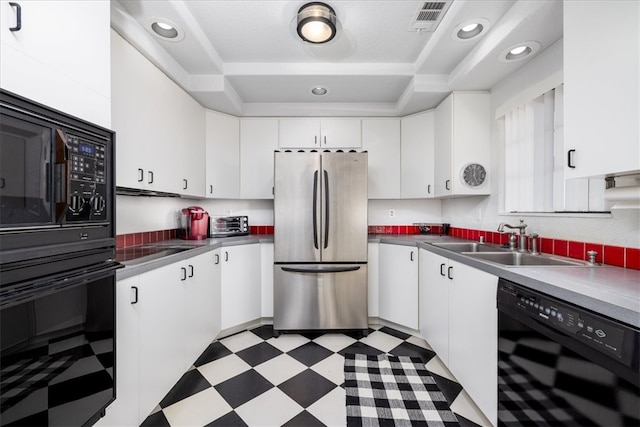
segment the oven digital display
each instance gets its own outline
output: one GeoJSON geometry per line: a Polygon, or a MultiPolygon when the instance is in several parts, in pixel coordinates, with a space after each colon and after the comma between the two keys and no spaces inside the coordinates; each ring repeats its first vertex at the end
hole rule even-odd
{"type": "Polygon", "coordinates": [[[79,152],[84,155],[89,156],[95,156],[95,146],[91,144],[80,142],[79,145],[79,152]]]}

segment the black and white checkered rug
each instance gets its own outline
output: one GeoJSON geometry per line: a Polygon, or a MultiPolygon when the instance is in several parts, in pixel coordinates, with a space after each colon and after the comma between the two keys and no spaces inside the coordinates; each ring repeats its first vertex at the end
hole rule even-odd
{"type": "Polygon", "coordinates": [[[457,419],[451,410],[444,395],[437,386],[435,381],[419,358],[385,355],[372,356],[361,354],[345,354],[345,363],[344,367],[346,396],[347,426],[459,426],[457,419]]]}

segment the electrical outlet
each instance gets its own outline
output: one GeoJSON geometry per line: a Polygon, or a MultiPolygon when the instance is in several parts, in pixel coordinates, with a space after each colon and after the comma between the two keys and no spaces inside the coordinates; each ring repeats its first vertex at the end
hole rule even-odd
{"type": "Polygon", "coordinates": [[[391,218],[395,217],[395,211],[394,209],[390,209],[389,212],[389,217],[391,218]]]}
{"type": "Polygon", "coordinates": [[[482,218],[481,213],[482,215],[481,209],[482,208],[478,208],[476,212],[476,221],[481,221],[482,218]]]}
{"type": "Polygon", "coordinates": [[[232,211],[231,209],[227,209],[226,211],[226,215],[228,216],[232,215],[232,211]]]}

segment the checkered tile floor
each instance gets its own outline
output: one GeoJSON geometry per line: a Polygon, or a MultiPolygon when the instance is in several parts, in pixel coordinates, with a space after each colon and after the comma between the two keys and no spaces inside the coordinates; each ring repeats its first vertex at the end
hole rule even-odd
{"type": "Polygon", "coordinates": [[[387,353],[397,356],[421,357],[444,394],[462,426],[475,426],[485,423],[476,407],[424,340],[387,327],[373,326],[366,337],[348,333],[324,333],[283,334],[275,339],[271,325],[266,325],[214,341],[162,400],[154,412],[144,421],[143,426],[323,426],[346,426],[344,375],[344,353],[355,353],[377,355],[387,353]]]}

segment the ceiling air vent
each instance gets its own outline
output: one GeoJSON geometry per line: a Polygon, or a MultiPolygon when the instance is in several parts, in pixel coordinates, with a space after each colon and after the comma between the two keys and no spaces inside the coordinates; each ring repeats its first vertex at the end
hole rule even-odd
{"type": "Polygon", "coordinates": [[[444,16],[450,5],[452,0],[448,0],[446,1],[435,1],[425,2],[421,1],[412,21],[409,27],[409,31],[426,31],[431,32],[435,31],[444,16]]]}

